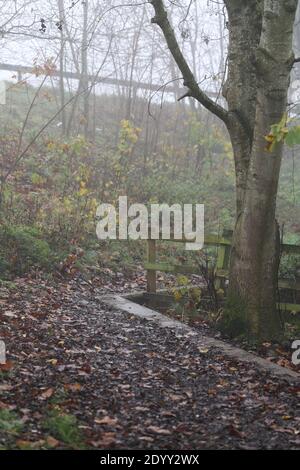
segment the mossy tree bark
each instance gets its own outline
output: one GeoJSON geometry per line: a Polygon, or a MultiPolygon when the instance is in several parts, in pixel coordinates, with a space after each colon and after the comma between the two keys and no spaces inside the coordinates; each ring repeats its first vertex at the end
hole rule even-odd
{"type": "Polygon", "coordinates": [[[234,327],[236,335],[242,333],[255,340],[271,339],[280,335],[281,325],[276,309],[277,277],[278,273],[280,249],[279,231],[275,216],[277,193],[282,153],[282,145],[278,144],[272,152],[267,151],[265,137],[269,133],[271,125],[280,121],[286,109],[290,74],[294,59],[292,48],[293,28],[298,0],[224,0],[228,15],[229,40],[228,59],[228,77],[223,89],[223,94],[228,104],[227,110],[212,101],[200,88],[188,64],[179,47],[176,36],[168,19],[163,0],[151,0],[155,13],[152,21],[160,26],[170,50],[183,76],[185,85],[188,89],[186,96],[193,97],[222,120],[228,129],[233,147],[236,177],[236,221],[230,265],[230,279],[228,297],[228,307],[225,313],[228,328],[234,327]]]}

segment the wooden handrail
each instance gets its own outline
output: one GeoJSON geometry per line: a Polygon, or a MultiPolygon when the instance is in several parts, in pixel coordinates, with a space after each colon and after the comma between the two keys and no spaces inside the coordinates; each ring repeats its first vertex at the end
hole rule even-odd
{"type": "MultiPolygon", "coordinates": [[[[158,241],[162,242],[185,243],[187,239],[178,240],[174,239],[171,234],[170,239],[166,240],[154,240],[148,239],[148,260],[143,264],[147,272],[147,291],[151,293],[156,293],[156,275],[157,271],[166,272],[177,274],[200,274],[199,267],[195,265],[181,264],[183,265],[168,263],[160,263],[156,261],[156,244],[158,241]]],[[[231,244],[231,236],[227,233],[220,236],[212,234],[205,236],[204,246],[214,246],[218,248],[215,272],[216,278],[216,289],[223,288],[225,283],[228,278],[229,268],[229,263],[231,244]]],[[[300,281],[296,281],[284,279],[280,279],[278,283],[279,288],[300,291],[300,281]]],[[[282,244],[281,246],[283,253],[289,253],[300,254],[300,245],[282,244]]],[[[279,303],[280,307],[286,310],[293,311],[300,311],[300,305],[289,303],[279,303]]]]}

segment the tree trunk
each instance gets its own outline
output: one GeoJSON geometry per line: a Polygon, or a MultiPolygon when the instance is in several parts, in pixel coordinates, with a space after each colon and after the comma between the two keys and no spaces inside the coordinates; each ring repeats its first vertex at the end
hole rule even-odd
{"type": "MultiPolygon", "coordinates": [[[[297,1],[265,0],[260,40],[256,53],[255,66],[257,84],[254,129],[249,162],[243,195],[239,201],[240,209],[237,214],[237,220],[231,257],[230,276],[230,283],[227,308],[225,317],[233,334],[247,331],[248,337],[259,341],[279,337],[281,328],[280,318],[276,310],[277,278],[279,265],[280,247],[279,231],[275,217],[276,201],[282,154],[282,144],[277,144],[273,152],[267,151],[265,137],[269,132],[272,124],[277,123],[281,120],[286,110],[290,73],[293,62],[292,45],[292,36],[295,12],[297,1]]],[[[232,140],[234,145],[234,134],[232,140]]]]}
{"type": "Polygon", "coordinates": [[[271,125],[279,123],[286,111],[287,97],[291,69],[293,64],[292,43],[293,27],[298,0],[224,0],[228,14],[229,39],[228,58],[228,77],[223,89],[223,94],[228,104],[228,111],[211,100],[200,88],[180,48],[167,14],[163,0],[150,0],[155,12],[152,22],[158,25],[162,30],[168,46],[184,78],[184,84],[189,90],[183,97],[193,97],[223,121],[229,131],[234,153],[236,180],[236,225],[233,240],[230,268],[228,300],[223,319],[224,326],[233,335],[244,334],[259,341],[280,336],[281,325],[276,310],[276,299],[280,244],[278,227],[275,217],[277,193],[282,153],[282,144],[278,144],[272,152],[267,152],[265,137],[270,131],[271,125]]]}

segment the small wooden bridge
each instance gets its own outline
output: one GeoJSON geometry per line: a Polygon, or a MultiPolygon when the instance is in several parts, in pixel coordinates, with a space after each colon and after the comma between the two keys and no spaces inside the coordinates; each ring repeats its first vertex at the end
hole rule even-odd
{"type": "MultiPolygon", "coordinates": [[[[186,239],[178,240],[171,237],[167,240],[147,240],[147,259],[144,265],[147,275],[147,291],[150,293],[156,293],[156,272],[166,272],[174,274],[193,274],[202,275],[197,265],[162,263],[157,262],[157,243],[186,243],[186,239]]],[[[232,236],[232,231],[223,231],[222,236],[212,234],[205,236],[204,248],[214,247],[216,250],[216,260],[214,268],[214,273],[218,289],[225,282],[229,273],[229,265],[232,236]]],[[[277,288],[296,292],[300,291],[300,280],[279,279],[277,288]]],[[[295,254],[300,255],[300,245],[282,244],[281,247],[283,254],[295,254]]],[[[295,312],[300,310],[300,304],[294,303],[287,303],[281,302],[277,304],[280,309],[295,312]]]]}

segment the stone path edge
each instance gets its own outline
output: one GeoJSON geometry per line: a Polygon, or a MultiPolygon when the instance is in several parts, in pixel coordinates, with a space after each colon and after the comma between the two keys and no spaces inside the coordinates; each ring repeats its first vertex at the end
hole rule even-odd
{"type": "Polygon", "coordinates": [[[240,348],[231,345],[225,342],[212,337],[205,336],[198,332],[193,328],[179,321],[170,319],[170,318],[158,312],[147,307],[142,306],[126,298],[126,295],[119,295],[112,294],[98,297],[98,300],[105,304],[118,310],[138,317],[150,321],[154,322],[161,327],[170,329],[178,334],[192,337],[196,340],[199,347],[204,348],[216,348],[226,356],[242,362],[250,363],[278,378],[286,380],[291,383],[300,382],[300,374],[291,370],[273,363],[252,353],[246,351],[240,348]]]}

